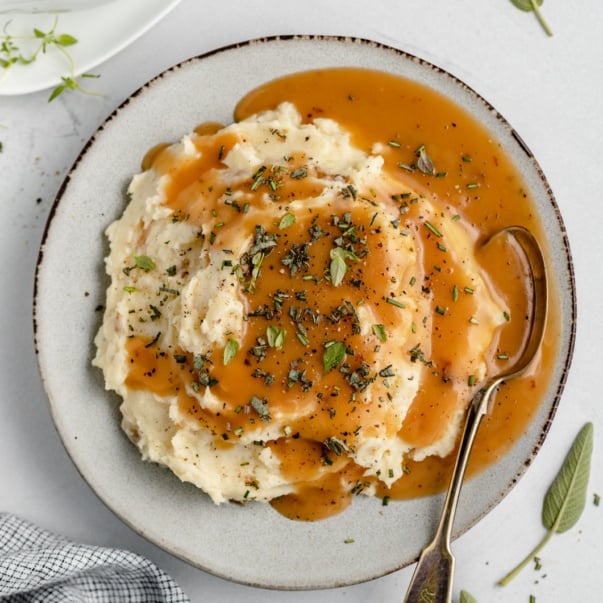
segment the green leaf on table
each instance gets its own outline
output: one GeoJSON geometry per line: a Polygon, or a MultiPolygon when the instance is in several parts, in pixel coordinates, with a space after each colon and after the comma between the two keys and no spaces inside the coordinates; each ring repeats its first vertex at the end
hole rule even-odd
{"type": "MultiPolygon", "coordinates": [[[[526,12],[531,12],[534,10],[532,0],[511,0],[512,4],[513,4],[518,8],[526,12]]],[[[543,0],[534,0],[539,8],[543,4],[543,0]]]]}
{"type": "Polygon", "coordinates": [[[590,469],[590,462],[593,446],[593,423],[587,423],[578,434],[570,450],[560,471],[548,490],[543,502],[542,519],[544,526],[549,530],[559,533],[567,531],[576,524],[584,509],[590,469]]]}
{"type": "Polygon", "coordinates": [[[540,542],[517,566],[498,582],[499,585],[506,585],[525,567],[534,559],[555,533],[565,532],[575,525],[583,512],[585,505],[594,437],[594,431],[593,424],[589,422],[584,425],[576,437],[559,472],[546,493],[543,503],[542,514],[542,522],[548,531],[540,542]]]}
{"type": "Polygon", "coordinates": [[[464,590],[460,590],[460,596],[459,603],[477,603],[477,600],[468,592],[464,590]]]}
{"type": "Polygon", "coordinates": [[[528,12],[533,12],[538,20],[541,26],[547,35],[552,36],[553,32],[552,31],[545,20],[540,8],[543,4],[543,0],[510,0],[515,7],[523,11],[528,12]]]}

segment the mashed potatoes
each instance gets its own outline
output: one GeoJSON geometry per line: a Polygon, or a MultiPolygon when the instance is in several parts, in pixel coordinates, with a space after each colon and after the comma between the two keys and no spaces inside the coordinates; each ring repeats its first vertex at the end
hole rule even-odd
{"type": "Polygon", "coordinates": [[[448,455],[454,446],[467,399],[486,372],[487,358],[505,310],[487,285],[475,257],[474,242],[459,217],[428,192],[409,185],[403,169],[397,175],[384,171],[379,140],[370,156],[353,145],[347,132],[329,118],[304,123],[292,104],[283,103],[274,111],[262,113],[209,134],[191,134],[160,152],[149,169],[134,177],[129,189],[131,199],[122,217],[107,229],[111,249],[105,264],[110,278],[104,320],[96,339],[97,353],[94,362],[103,371],[107,387],[122,396],[123,428],[145,459],[168,466],[179,478],[197,485],[216,502],[271,499],[303,492],[308,486],[371,494],[379,481],[388,486],[404,477],[406,460],[448,455]],[[430,412],[410,412],[431,396],[449,403],[430,412]],[[443,346],[445,361],[432,359],[435,346],[443,346]],[[444,283],[435,288],[436,275],[444,283]]]}

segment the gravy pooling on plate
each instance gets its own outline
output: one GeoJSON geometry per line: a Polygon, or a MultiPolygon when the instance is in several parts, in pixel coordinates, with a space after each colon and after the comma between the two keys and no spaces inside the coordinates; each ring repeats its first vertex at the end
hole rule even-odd
{"type": "MultiPolygon", "coordinates": [[[[501,227],[519,223],[538,233],[540,228],[527,192],[499,145],[466,113],[428,88],[387,74],[357,69],[332,69],[297,74],[271,82],[247,95],[238,105],[233,126],[206,125],[177,144],[155,148],[130,187],[132,199],[122,218],[108,229],[112,249],[106,264],[112,279],[95,363],[103,369],[107,386],[122,395],[123,428],[147,459],[167,465],[182,479],[195,483],[216,500],[265,500],[291,518],[318,519],[341,511],[357,493],[399,498],[429,494],[443,487],[466,403],[487,373],[512,359],[522,346],[528,302],[526,270],[517,251],[502,243],[482,251],[481,242],[501,227]]],[[[472,460],[473,471],[500,458],[526,426],[548,384],[556,324],[550,323],[539,364],[530,375],[505,386],[481,429],[472,460]]]]}

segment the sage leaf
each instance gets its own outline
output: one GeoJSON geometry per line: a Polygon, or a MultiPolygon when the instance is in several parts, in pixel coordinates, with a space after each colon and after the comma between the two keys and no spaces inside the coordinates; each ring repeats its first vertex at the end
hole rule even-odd
{"type": "Polygon", "coordinates": [[[271,418],[267,402],[254,395],[250,398],[250,403],[253,408],[258,414],[261,420],[265,422],[270,422],[271,418]]]}
{"type": "Polygon", "coordinates": [[[543,502],[542,517],[543,524],[547,529],[560,533],[567,531],[576,524],[584,509],[590,469],[590,462],[593,446],[593,423],[587,423],[580,431],[573,444],[560,471],[548,490],[543,502]]]}
{"type": "Polygon", "coordinates": [[[344,276],[348,268],[345,259],[345,250],[341,248],[337,247],[330,251],[330,256],[331,260],[330,265],[330,271],[331,281],[334,286],[339,286],[343,281],[344,276]]]}
{"type": "Polygon", "coordinates": [[[156,266],[154,261],[149,257],[145,255],[138,256],[134,256],[135,266],[147,272],[153,270],[156,266]]]}
{"type": "Polygon", "coordinates": [[[291,226],[296,222],[296,218],[294,214],[288,212],[283,215],[283,216],[280,221],[278,227],[281,230],[285,229],[291,226]]]}
{"type": "Polygon", "coordinates": [[[533,12],[545,32],[548,36],[552,36],[553,33],[545,19],[540,8],[543,4],[543,0],[510,0],[515,7],[525,12],[533,12]]]}
{"type": "Polygon", "coordinates": [[[344,360],[346,352],[346,347],[344,342],[331,342],[326,349],[323,355],[323,369],[325,374],[340,365],[344,360]]]}
{"type": "Polygon", "coordinates": [[[329,270],[332,284],[336,287],[341,285],[348,268],[346,261],[346,259],[358,260],[357,256],[351,251],[338,246],[330,250],[330,255],[331,261],[329,270]]]}
{"type": "Polygon", "coordinates": [[[270,347],[278,349],[282,349],[285,342],[286,334],[286,330],[273,326],[269,326],[266,331],[267,340],[270,347]]]}
{"type": "Polygon", "coordinates": [[[529,554],[512,570],[497,583],[505,586],[525,567],[534,559],[555,533],[565,532],[575,525],[583,512],[586,502],[586,493],[590,470],[590,462],[593,448],[594,432],[593,424],[589,422],[584,425],[576,437],[566,457],[562,466],[547,492],[543,501],[542,516],[543,525],[548,530],[545,536],[529,554]]]}
{"type": "MultiPolygon", "coordinates": [[[[521,10],[528,12],[533,12],[533,7],[532,0],[511,0],[512,4],[521,10]]],[[[543,0],[535,0],[538,7],[542,6],[543,0]]]]}
{"type": "Polygon", "coordinates": [[[424,145],[421,145],[416,151],[417,160],[416,164],[418,169],[423,173],[429,175],[435,175],[436,171],[431,159],[427,153],[424,145]]]}
{"type": "Polygon", "coordinates": [[[460,596],[459,603],[477,603],[477,600],[468,592],[464,590],[460,590],[460,596]]]}
{"type": "Polygon", "coordinates": [[[239,343],[235,340],[231,338],[227,342],[223,352],[223,363],[226,367],[233,359],[239,350],[239,343]]]}

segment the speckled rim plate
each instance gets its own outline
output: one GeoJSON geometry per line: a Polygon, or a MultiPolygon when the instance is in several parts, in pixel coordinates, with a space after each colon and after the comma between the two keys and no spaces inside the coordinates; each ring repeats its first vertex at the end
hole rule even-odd
{"type": "Polygon", "coordinates": [[[377,69],[405,76],[437,89],[478,117],[493,133],[518,164],[538,206],[547,233],[550,259],[559,283],[563,328],[552,387],[527,432],[504,460],[465,485],[456,524],[456,537],[472,526],[502,499],[528,466],[544,440],[566,379],[574,341],[575,303],[572,264],[564,226],[550,188],[537,163],[510,125],[483,99],[456,78],[433,65],[398,50],[364,40],[315,36],[261,39],[227,47],[187,61],[167,70],[136,92],[113,113],[88,142],[63,185],[51,213],[40,253],[36,282],[34,322],[39,363],[56,427],[75,465],[99,497],[127,524],[153,543],[199,568],[243,584],[280,589],[312,589],[348,585],[379,577],[412,563],[431,535],[443,498],[439,496],[382,506],[379,500],[358,497],[345,513],[317,523],[292,522],[277,514],[270,506],[260,504],[215,506],[205,495],[158,466],[142,462],[136,449],[129,443],[119,428],[118,399],[104,391],[101,374],[91,367],[93,339],[101,318],[94,308],[103,303],[106,281],[102,262],[107,249],[102,232],[124,209],[126,183],[138,169],[143,152],[161,141],[175,140],[202,121],[230,122],[235,104],[248,90],[275,77],[311,68],[353,66],[377,69]]]}

